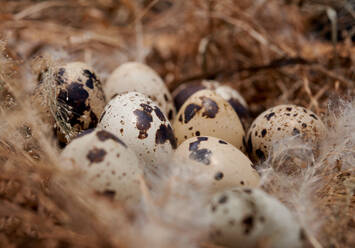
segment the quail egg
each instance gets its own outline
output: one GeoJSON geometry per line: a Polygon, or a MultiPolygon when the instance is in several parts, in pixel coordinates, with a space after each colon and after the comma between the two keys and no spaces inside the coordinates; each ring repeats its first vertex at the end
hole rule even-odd
{"type": "Polygon", "coordinates": [[[225,100],[230,103],[238,115],[244,127],[248,127],[250,123],[250,116],[247,104],[245,100],[238,91],[227,85],[222,85],[215,81],[211,81],[205,80],[199,83],[187,83],[180,86],[173,92],[174,103],[176,108],[178,111],[188,98],[199,90],[208,89],[213,91],[223,98],[225,100]]]}
{"type": "Polygon", "coordinates": [[[78,169],[84,172],[84,180],[96,191],[103,194],[118,200],[135,203],[139,201],[140,197],[140,178],[143,174],[139,160],[133,151],[127,147],[125,143],[117,137],[108,131],[96,128],[87,130],[80,134],[67,145],[60,155],[64,165],[71,169],[78,169]]]}
{"type": "Polygon", "coordinates": [[[131,92],[119,95],[118,95],[109,102],[101,116],[99,126],[113,133],[123,140],[129,147],[135,151],[138,157],[148,165],[155,167],[158,164],[165,162],[170,159],[173,152],[177,146],[175,137],[170,123],[163,112],[160,109],[156,103],[142,93],[136,92],[131,92]]]}
{"type": "Polygon", "coordinates": [[[146,65],[141,63],[135,62],[129,62],[123,64],[113,71],[106,83],[105,88],[105,93],[107,98],[110,99],[115,95],[120,93],[124,93],[128,92],[135,91],[145,94],[155,102],[157,103],[160,108],[168,118],[171,122],[176,114],[173,104],[172,96],[169,91],[164,82],[158,74],[152,69],[146,65]]]}
{"type": "Polygon", "coordinates": [[[247,150],[251,157],[255,161],[262,161],[266,159],[274,143],[285,138],[298,135],[303,139],[317,146],[319,140],[324,135],[326,130],[325,126],[319,117],[311,111],[299,106],[293,105],[280,105],[271,108],[262,113],[255,119],[250,128],[247,135],[247,150]]]}
{"type": "Polygon", "coordinates": [[[192,166],[199,169],[199,174],[203,174],[207,176],[210,183],[210,192],[214,193],[218,191],[238,186],[257,186],[260,178],[256,170],[252,168],[252,163],[246,155],[232,145],[218,138],[205,136],[201,136],[199,137],[194,137],[187,140],[182,143],[175,152],[174,157],[175,161],[184,161],[185,166],[191,165],[192,166]]]}
{"type": "Polygon", "coordinates": [[[235,248],[242,247],[249,248],[259,247],[282,248],[286,247],[293,248],[299,248],[303,247],[306,238],[304,230],[300,226],[287,208],[279,201],[259,189],[241,188],[235,188],[226,191],[218,193],[213,197],[208,209],[210,216],[211,223],[210,238],[217,244],[230,248],[235,248]]]}
{"type": "Polygon", "coordinates": [[[191,137],[198,136],[211,136],[220,138],[230,143],[239,149],[244,151],[243,140],[245,132],[238,116],[228,102],[211,90],[201,90],[192,95],[182,106],[173,124],[174,129],[178,144],[179,144],[191,137]]]}
{"type": "Polygon", "coordinates": [[[47,70],[40,74],[38,79],[39,83],[32,98],[34,103],[40,106],[40,112],[44,113],[49,122],[54,125],[58,139],[62,142],[67,143],[73,137],[79,133],[80,131],[96,127],[99,117],[105,106],[105,99],[100,80],[99,80],[91,67],[81,62],[72,62],[55,68],[53,84],[49,79],[51,76],[47,70]],[[53,103],[44,103],[53,98],[53,103]],[[63,128],[69,130],[67,133],[63,132],[63,128]],[[61,121],[61,125],[57,124],[61,121]]]}

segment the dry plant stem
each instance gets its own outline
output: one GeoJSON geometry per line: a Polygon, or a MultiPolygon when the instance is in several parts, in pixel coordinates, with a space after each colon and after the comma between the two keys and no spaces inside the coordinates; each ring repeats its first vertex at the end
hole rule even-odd
{"type": "Polygon", "coordinates": [[[31,6],[14,15],[13,17],[16,21],[20,20],[37,13],[49,8],[56,7],[66,6],[70,3],[67,2],[59,1],[45,1],[47,2],[42,2],[31,6]]]}

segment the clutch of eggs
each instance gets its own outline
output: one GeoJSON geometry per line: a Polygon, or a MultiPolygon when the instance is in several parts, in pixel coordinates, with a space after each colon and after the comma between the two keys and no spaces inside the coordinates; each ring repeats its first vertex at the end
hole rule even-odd
{"type": "Polygon", "coordinates": [[[39,84],[35,90],[32,100],[39,108],[44,119],[54,126],[59,140],[64,143],[67,143],[71,137],[67,137],[62,128],[56,121],[60,120],[70,132],[73,137],[79,133],[80,131],[96,127],[99,117],[105,106],[105,99],[100,80],[96,76],[93,69],[84,63],[78,62],[73,62],[54,68],[53,81],[52,83],[49,78],[50,76],[48,71],[42,72],[39,76],[39,84]],[[52,97],[53,104],[47,101],[52,97]]]}
{"type": "Polygon", "coordinates": [[[317,115],[311,111],[299,106],[288,104],[290,105],[279,105],[271,108],[262,113],[255,119],[250,128],[247,135],[247,150],[251,158],[255,161],[262,161],[268,158],[269,153],[271,150],[274,143],[288,137],[299,135],[304,140],[311,143],[315,149],[320,139],[325,135],[326,127],[317,115]]]}
{"type": "Polygon", "coordinates": [[[299,248],[304,247],[306,239],[304,231],[300,226],[287,208],[279,201],[259,189],[243,188],[235,188],[215,194],[210,203],[208,211],[211,222],[210,236],[212,241],[224,247],[233,248],[245,247],[246,248],[262,247],[285,248],[299,248]]]}
{"type": "Polygon", "coordinates": [[[140,199],[140,178],[144,175],[140,165],[140,161],[132,150],[128,148],[124,142],[110,132],[100,129],[89,129],[76,137],[73,141],[68,144],[62,152],[60,157],[63,162],[62,164],[70,169],[78,169],[84,172],[84,177],[85,182],[98,192],[118,200],[133,203],[137,203],[140,199]]]}
{"type": "Polygon", "coordinates": [[[189,138],[196,136],[210,136],[217,137],[233,145],[240,150],[244,150],[243,141],[244,135],[245,133],[239,117],[230,104],[214,92],[210,90],[202,90],[197,92],[187,99],[179,111],[174,121],[173,126],[178,144],[180,144],[189,138]]]}
{"type": "Polygon", "coordinates": [[[218,138],[205,136],[191,138],[185,141],[179,146],[174,155],[174,160],[183,162],[183,166],[190,166],[197,170],[199,175],[203,175],[207,177],[206,186],[209,192],[214,193],[219,191],[237,186],[246,186],[255,187],[258,185],[260,178],[256,170],[252,168],[252,163],[246,155],[232,145],[218,138]]]}
{"type": "Polygon", "coordinates": [[[112,72],[106,83],[105,88],[105,92],[107,99],[110,99],[117,94],[135,91],[144,94],[153,100],[160,108],[170,121],[173,120],[176,113],[175,110],[172,97],[164,82],[158,74],[152,69],[146,65],[141,63],[135,62],[129,62],[121,65],[112,72]]]}
{"type": "Polygon", "coordinates": [[[148,97],[141,93],[137,92],[130,92],[115,96],[106,106],[100,118],[99,126],[104,129],[110,131],[121,139],[132,149],[133,149],[142,162],[148,165],[155,167],[168,161],[173,153],[177,146],[175,137],[169,121],[165,115],[160,109],[157,104],[148,97]]]}

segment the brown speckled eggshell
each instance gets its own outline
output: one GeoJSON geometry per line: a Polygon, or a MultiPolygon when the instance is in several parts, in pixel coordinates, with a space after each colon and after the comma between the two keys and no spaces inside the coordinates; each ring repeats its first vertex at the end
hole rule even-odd
{"type": "Polygon", "coordinates": [[[305,244],[305,233],[292,214],[280,201],[257,188],[235,188],[215,194],[209,206],[209,212],[211,219],[210,237],[213,242],[224,247],[233,248],[237,248],[241,247],[246,248],[264,247],[283,248],[302,248],[305,244]]]}
{"type": "Polygon", "coordinates": [[[205,80],[197,83],[186,83],[179,86],[173,93],[174,103],[178,112],[188,98],[194,94],[198,91],[206,89],[212,90],[220,96],[230,104],[238,115],[242,123],[244,128],[249,127],[250,121],[250,116],[247,103],[240,93],[236,90],[229,86],[223,85],[216,81],[205,80]]]}
{"type": "Polygon", "coordinates": [[[165,83],[162,79],[153,69],[146,65],[141,63],[135,62],[128,62],[121,65],[114,70],[108,79],[104,88],[105,92],[107,98],[110,99],[117,94],[125,93],[135,91],[144,94],[150,98],[155,102],[168,118],[170,122],[175,118],[176,112],[173,104],[173,100],[171,95],[165,83]]]}
{"type": "Polygon", "coordinates": [[[123,201],[133,203],[137,203],[140,199],[140,179],[143,175],[139,160],[133,151],[121,140],[110,132],[100,129],[90,129],[85,131],[67,145],[61,154],[62,165],[68,167],[68,169],[78,169],[84,172],[82,180],[96,191],[112,198],[123,201]]]}
{"type": "Polygon", "coordinates": [[[182,106],[173,124],[173,129],[174,129],[178,144],[180,144],[189,138],[196,136],[211,136],[220,138],[230,143],[240,150],[244,150],[243,139],[245,132],[238,116],[229,103],[212,91],[210,90],[201,90],[192,95],[182,106]]]}
{"type": "Polygon", "coordinates": [[[174,160],[183,162],[184,166],[191,166],[199,170],[198,174],[207,176],[207,180],[209,189],[208,191],[212,193],[222,190],[238,186],[246,186],[255,187],[258,185],[260,178],[256,170],[252,168],[252,163],[246,155],[232,145],[218,138],[205,136],[194,137],[187,140],[182,143],[175,152],[174,156],[174,160]]]}
{"type": "Polygon", "coordinates": [[[299,135],[306,141],[310,142],[315,146],[317,146],[319,139],[323,137],[326,130],[325,126],[319,117],[311,111],[302,107],[294,105],[280,105],[271,108],[260,114],[253,122],[248,132],[246,142],[247,150],[251,158],[255,161],[262,161],[266,159],[274,142],[278,141],[291,136],[299,135]]]}
{"type": "Polygon", "coordinates": [[[130,92],[123,94],[117,95],[106,105],[105,109],[100,118],[99,126],[113,133],[124,141],[131,149],[135,151],[139,159],[151,168],[156,168],[161,164],[167,163],[177,146],[173,130],[168,119],[160,109],[157,104],[144,94],[137,92],[130,92]]]}
{"type": "MultiPolygon", "coordinates": [[[[72,62],[58,67],[55,69],[54,78],[57,109],[55,114],[64,118],[66,123],[70,125],[73,136],[83,130],[95,128],[98,123],[99,117],[105,106],[105,99],[100,80],[99,80],[91,67],[81,62],[72,62]]],[[[39,77],[39,85],[33,98],[38,98],[39,101],[45,101],[44,95],[47,91],[45,87],[49,88],[44,76],[48,72],[43,72],[39,77]]],[[[67,140],[57,124],[56,123],[55,128],[58,137],[61,142],[67,143],[67,140]]],[[[45,107],[45,111],[50,118],[50,122],[54,124],[54,118],[51,116],[49,106],[45,106],[41,104],[45,107]]]]}

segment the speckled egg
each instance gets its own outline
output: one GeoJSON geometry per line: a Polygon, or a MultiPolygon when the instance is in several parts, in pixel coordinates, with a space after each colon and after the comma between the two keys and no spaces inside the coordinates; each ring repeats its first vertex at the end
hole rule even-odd
{"type": "Polygon", "coordinates": [[[134,150],[139,158],[147,164],[154,167],[169,160],[174,150],[177,146],[175,137],[170,123],[164,114],[160,109],[156,103],[142,93],[134,92],[130,92],[124,94],[118,95],[109,102],[101,116],[99,126],[113,133],[123,140],[128,146],[134,150]]]}
{"type": "Polygon", "coordinates": [[[243,142],[244,130],[242,125],[238,116],[229,103],[219,96],[214,92],[210,90],[201,90],[192,95],[182,106],[173,124],[174,129],[178,144],[179,144],[191,137],[198,136],[211,136],[220,138],[230,143],[239,149],[244,150],[243,142]]]}
{"type": "Polygon", "coordinates": [[[105,106],[105,99],[101,84],[94,72],[92,68],[84,63],[78,62],[72,62],[58,67],[54,69],[54,81],[50,83],[48,70],[41,73],[38,78],[39,84],[33,96],[34,102],[39,102],[41,106],[41,111],[45,113],[50,123],[54,125],[58,137],[60,141],[65,143],[80,132],[80,131],[96,127],[99,117],[105,106]],[[61,121],[61,127],[67,129],[69,134],[68,138],[57,123],[61,121]],[[51,94],[55,97],[53,103],[49,104],[46,103],[48,99],[52,99],[51,94]],[[51,115],[55,113],[55,118],[51,115]]]}
{"type": "Polygon", "coordinates": [[[207,89],[211,90],[215,92],[225,100],[230,103],[238,115],[244,126],[248,127],[250,123],[250,116],[247,104],[245,100],[238,91],[227,85],[222,85],[215,81],[204,80],[204,81],[197,83],[187,83],[180,86],[173,92],[174,103],[177,110],[179,111],[181,107],[187,99],[195,93],[200,90],[207,89]]]}
{"type": "Polygon", "coordinates": [[[256,170],[252,168],[252,163],[246,155],[232,145],[218,138],[205,136],[191,138],[185,141],[179,146],[174,155],[174,159],[177,161],[184,161],[184,166],[192,166],[199,169],[199,174],[203,174],[207,176],[210,189],[208,190],[212,193],[237,186],[257,186],[260,178],[256,170]]]}
{"type": "Polygon", "coordinates": [[[300,226],[287,208],[279,201],[259,189],[239,188],[235,188],[227,191],[216,194],[213,198],[209,206],[209,213],[211,217],[211,229],[210,234],[211,240],[220,245],[230,248],[236,248],[243,247],[248,248],[261,247],[284,248],[299,248],[303,247],[306,238],[304,230],[300,226]]]}
{"type": "Polygon", "coordinates": [[[274,143],[285,138],[297,135],[299,135],[306,141],[310,142],[315,146],[317,146],[319,139],[324,135],[326,130],[325,126],[318,116],[311,111],[299,106],[293,105],[281,105],[274,107],[267,110],[261,114],[255,119],[250,128],[247,135],[247,150],[253,160],[258,161],[262,161],[266,159],[274,143]]]}
{"type": "Polygon", "coordinates": [[[174,108],[173,103],[172,97],[166,85],[159,75],[156,72],[146,65],[141,63],[135,62],[129,62],[121,65],[116,69],[112,73],[108,79],[105,88],[105,93],[107,98],[110,99],[117,94],[129,92],[134,91],[142,93],[146,95],[154,101],[160,108],[168,118],[170,121],[174,118],[176,113],[174,108]]]}
{"type": "Polygon", "coordinates": [[[140,167],[140,161],[132,150],[128,148],[124,142],[110,132],[100,129],[90,129],[85,131],[66,146],[61,155],[62,164],[71,169],[77,169],[81,170],[85,173],[83,179],[96,191],[112,198],[119,200],[133,203],[137,203],[140,198],[140,178],[143,174],[142,170],[140,167]]]}

